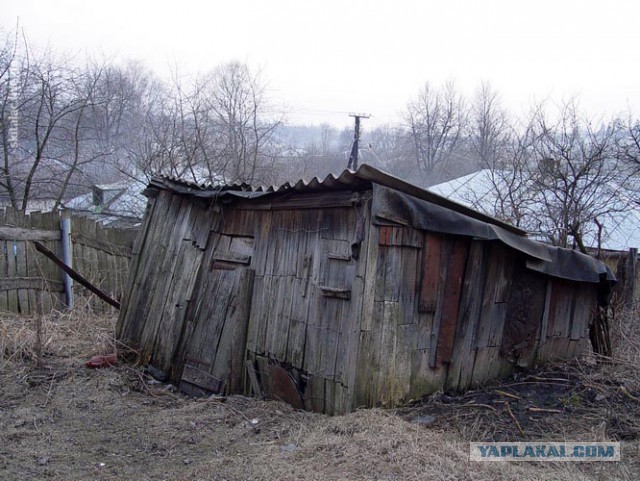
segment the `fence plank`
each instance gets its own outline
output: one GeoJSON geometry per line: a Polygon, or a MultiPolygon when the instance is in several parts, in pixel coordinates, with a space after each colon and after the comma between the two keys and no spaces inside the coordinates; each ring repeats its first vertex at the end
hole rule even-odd
{"type": "MultiPolygon", "coordinates": [[[[5,247],[7,254],[7,277],[17,277],[16,263],[15,250],[15,245],[14,241],[5,241],[5,247]]],[[[18,313],[19,309],[18,294],[16,289],[7,291],[7,307],[10,312],[18,313]]]]}
{"type": "MultiPolygon", "coordinates": [[[[25,241],[15,241],[16,267],[16,271],[17,277],[25,278],[27,275],[27,257],[25,241]]],[[[17,290],[18,294],[19,309],[21,313],[27,315],[31,313],[29,305],[28,293],[23,287],[17,290]]]]}
{"type": "MultiPolygon", "coordinates": [[[[8,257],[6,243],[5,241],[0,241],[0,278],[7,278],[7,267],[8,257]]],[[[0,311],[8,311],[8,293],[5,291],[0,291],[0,311]]],[[[4,217],[4,210],[0,210],[0,211],[4,217]]]]}

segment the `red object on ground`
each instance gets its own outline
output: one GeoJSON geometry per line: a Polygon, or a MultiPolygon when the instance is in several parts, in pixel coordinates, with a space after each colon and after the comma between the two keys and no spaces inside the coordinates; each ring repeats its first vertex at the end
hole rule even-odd
{"type": "Polygon", "coordinates": [[[89,360],[85,364],[86,367],[91,368],[102,368],[112,366],[117,363],[117,354],[109,354],[107,355],[98,355],[94,356],[89,360]]]}

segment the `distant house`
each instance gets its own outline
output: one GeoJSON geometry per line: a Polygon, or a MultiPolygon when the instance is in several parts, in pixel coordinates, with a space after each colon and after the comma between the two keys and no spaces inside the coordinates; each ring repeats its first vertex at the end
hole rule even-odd
{"type": "MultiPolygon", "coordinates": [[[[640,205],[631,198],[628,192],[616,185],[602,185],[602,194],[612,198],[611,211],[601,216],[599,220],[603,227],[600,237],[600,246],[598,246],[598,237],[595,229],[587,230],[583,240],[586,246],[595,250],[599,247],[604,250],[613,252],[620,251],[625,252],[632,248],[640,248],[640,205]]],[[[500,198],[497,191],[507,192],[509,188],[507,184],[511,178],[510,171],[493,171],[485,169],[430,187],[430,191],[442,196],[491,215],[500,211],[500,198]]],[[[536,199],[534,195],[531,199],[525,200],[527,208],[536,209],[536,199]]],[[[517,179],[518,183],[526,182],[526,179],[517,179]]]]}
{"type": "Polygon", "coordinates": [[[146,198],[142,193],[146,185],[135,181],[106,184],[97,184],[92,186],[92,191],[64,202],[63,207],[71,210],[74,214],[86,216],[103,224],[110,227],[132,227],[139,226],[145,210],[147,202],[146,198]]]}
{"type": "Polygon", "coordinates": [[[137,350],[143,363],[152,365],[185,392],[196,395],[250,393],[282,399],[298,407],[337,415],[364,406],[393,406],[440,389],[464,389],[535,363],[571,358],[589,349],[592,342],[599,350],[603,320],[595,321],[599,305],[605,302],[612,277],[603,263],[577,252],[548,246],[527,238],[524,231],[364,164],[356,171],[266,188],[253,188],[247,185],[203,186],[166,178],[153,178],[145,192],[150,200],[134,251],[128,286],[116,329],[119,341],[137,350]]]}

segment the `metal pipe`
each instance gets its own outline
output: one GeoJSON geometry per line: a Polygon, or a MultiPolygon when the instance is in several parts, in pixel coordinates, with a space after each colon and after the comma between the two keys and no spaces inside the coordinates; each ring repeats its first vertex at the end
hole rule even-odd
{"type": "MultiPolygon", "coordinates": [[[[71,229],[71,213],[67,210],[63,210],[61,220],[62,247],[63,251],[63,261],[68,267],[72,268],[72,252],[71,229]]],[[[66,305],[71,310],[74,306],[73,291],[73,279],[66,273],[64,273],[64,284],[66,305]]]]}

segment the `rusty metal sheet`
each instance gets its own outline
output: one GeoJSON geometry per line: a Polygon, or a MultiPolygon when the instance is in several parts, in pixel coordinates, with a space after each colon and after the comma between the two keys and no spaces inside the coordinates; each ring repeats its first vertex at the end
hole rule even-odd
{"type": "Polygon", "coordinates": [[[304,409],[304,406],[301,395],[298,389],[297,384],[290,373],[280,365],[274,364],[269,365],[269,393],[273,398],[281,400],[289,404],[297,409],[304,409]]]}

